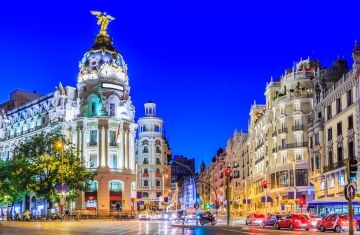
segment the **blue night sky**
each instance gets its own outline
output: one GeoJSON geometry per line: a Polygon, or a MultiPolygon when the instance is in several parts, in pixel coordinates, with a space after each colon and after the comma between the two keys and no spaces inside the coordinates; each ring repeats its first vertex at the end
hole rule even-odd
{"type": "Polygon", "coordinates": [[[196,1],[192,0],[172,1],[83,1],[59,1],[50,5],[50,1],[39,3],[35,1],[6,1],[2,3],[0,47],[1,54],[0,61],[1,75],[0,102],[7,100],[10,91],[19,88],[45,94],[53,91],[55,86],[61,81],[65,85],[75,86],[78,70],[78,64],[86,50],[92,45],[99,28],[96,24],[96,18],[90,14],[90,10],[105,11],[117,19],[109,25],[109,34],[113,38],[115,46],[128,64],[132,99],[137,109],[137,118],[143,115],[143,103],[150,99],[158,103],[158,115],[165,120],[167,136],[174,154],[184,154],[197,159],[197,165],[203,160],[208,164],[219,147],[225,147],[227,139],[231,136],[235,128],[247,130],[249,109],[254,100],[263,104],[265,86],[271,75],[276,79],[296,61],[309,56],[320,61],[327,66],[339,56],[348,58],[351,66],[351,53],[355,39],[360,39],[359,15],[360,1],[331,2],[327,1],[196,1]]]}

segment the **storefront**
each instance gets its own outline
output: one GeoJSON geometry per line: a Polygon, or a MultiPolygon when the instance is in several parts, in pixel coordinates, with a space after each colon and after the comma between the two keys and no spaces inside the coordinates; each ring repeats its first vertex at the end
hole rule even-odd
{"type": "MultiPolygon", "coordinates": [[[[348,202],[343,198],[338,197],[340,198],[330,198],[315,200],[308,205],[308,210],[313,213],[315,213],[319,215],[325,215],[334,213],[339,214],[347,214],[348,212],[348,202]],[[336,200],[331,200],[331,199],[335,199],[336,200]]],[[[360,201],[353,201],[352,203],[353,207],[354,215],[360,215],[360,201]]]]}

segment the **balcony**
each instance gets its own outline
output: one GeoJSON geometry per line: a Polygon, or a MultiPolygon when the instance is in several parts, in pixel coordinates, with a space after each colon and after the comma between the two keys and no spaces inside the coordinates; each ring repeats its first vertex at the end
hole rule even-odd
{"type": "Polygon", "coordinates": [[[156,177],[162,177],[162,174],[160,173],[156,173],[156,177]]]}
{"type": "Polygon", "coordinates": [[[340,161],[328,166],[325,166],[323,169],[324,173],[327,172],[338,169],[342,167],[345,167],[346,165],[345,161],[340,161]]]}
{"type": "Polygon", "coordinates": [[[308,142],[302,142],[298,143],[292,143],[284,145],[278,146],[278,150],[290,149],[291,148],[307,147],[308,147],[308,142]]]}
{"type": "Polygon", "coordinates": [[[116,141],[110,141],[109,146],[112,147],[118,147],[119,146],[116,141]]]}
{"type": "Polygon", "coordinates": [[[122,172],[122,169],[120,168],[110,168],[110,172],[122,172]]]}
{"type": "Polygon", "coordinates": [[[292,130],[294,131],[303,130],[303,127],[305,126],[301,125],[294,125],[296,126],[292,126],[292,130]]]}
{"type": "Polygon", "coordinates": [[[283,129],[278,129],[278,134],[287,133],[287,128],[281,128],[283,129]]]}
{"type": "Polygon", "coordinates": [[[149,177],[149,173],[143,173],[143,177],[149,177]]]}
{"type": "Polygon", "coordinates": [[[255,165],[264,160],[264,156],[261,157],[255,161],[255,165]]]}
{"type": "Polygon", "coordinates": [[[97,146],[97,142],[89,142],[88,146],[90,147],[94,147],[97,146]]]}

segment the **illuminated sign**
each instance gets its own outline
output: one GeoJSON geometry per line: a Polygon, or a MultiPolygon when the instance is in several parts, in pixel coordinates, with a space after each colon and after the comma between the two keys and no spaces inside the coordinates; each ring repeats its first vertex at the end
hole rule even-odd
{"type": "Polygon", "coordinates": [[[123,86],[114,84],[106,83],[102,83],[102,87],[105,88],[109,88],[118,90],[122,91],[124,90],[123,86]]]}

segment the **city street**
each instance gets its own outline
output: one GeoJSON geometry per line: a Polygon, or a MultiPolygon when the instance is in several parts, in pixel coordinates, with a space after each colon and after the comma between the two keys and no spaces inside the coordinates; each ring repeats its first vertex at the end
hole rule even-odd
{"type": "Polygon", "coordinates": [[[218,235],[227,234],[255,234],[259,235],[264,234],[281,234],[285,235],[290,234],[295,234],[299,235],[306,234],[323,234],[315,230],[311,231],[297,230],[294,231],[284,230],[265,229],[257,227],[239,227],[241,226],[227,228],[223,225],[215,226],[197,226],[189,227],[187,226],[184,228],[179,225],[172,226],[169,222],[130,221],[91,220],[84,221],[71,221],[39,222],[1,222],[0,229],[0,234],[22,234],[33,235],[42,234],[46,235],[65,234],[69,235],[74,234],[78,235],[83,234],[119,234],[123,235],[127,234],[131,235],[138,234],[157,234],[161,235],[182,234],[209,235],[214,234],[218,235]]]}

